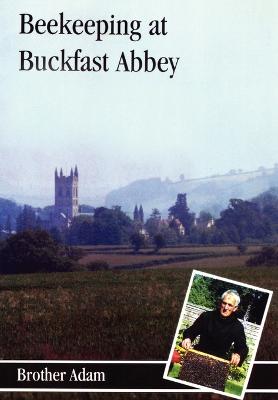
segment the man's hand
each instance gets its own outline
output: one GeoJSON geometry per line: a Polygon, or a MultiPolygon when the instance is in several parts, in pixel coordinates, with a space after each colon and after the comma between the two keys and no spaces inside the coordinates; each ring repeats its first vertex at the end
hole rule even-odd
{"type": "Polygon", "coordinates": [[[191,340],[188,338],[187,338],[183,340],[182,343],[182,347],[186,349],[190,349],[192,346],[191,340]]]}
{"type": "Polygon", "coordinates": [[[236,353],[233,353],[231,358],[230,363],[231,365],[238,366],[238,365],[240,361],[240,355],[236,353]]]}

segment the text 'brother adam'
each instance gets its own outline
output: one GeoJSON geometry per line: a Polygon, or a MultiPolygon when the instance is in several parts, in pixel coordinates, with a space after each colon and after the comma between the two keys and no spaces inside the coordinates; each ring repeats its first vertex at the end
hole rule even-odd
{"type": "Polygon", "coordinates": [[[106,380],[105,372],[101,371],[96,371],[88,370],[85,368],[78,369],[72,368],[71,372],[61,371],[55,371],[48,369],[48,366],[38,371],[29,371],[24,368],[17,368],[17,382],[105,382],[106,380]]]}

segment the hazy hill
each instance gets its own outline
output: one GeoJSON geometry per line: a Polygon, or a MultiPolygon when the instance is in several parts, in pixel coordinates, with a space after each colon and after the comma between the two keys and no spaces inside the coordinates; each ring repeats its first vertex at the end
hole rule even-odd
{"type": "Polygon", "coordinates": [[[145,214],[149,214],[153,208],[157,208],[161,211],[163,215],[167,215],[168,209],[175,201],[178,193],[187,193],[188,204],[191,210],[197,213],[202,210],[210,211],[213,215],[217,216],[221,210],[227,207],[230,198],[250,199],[267,190],[274,186],[278,186],[278,168],[266,169],[262,167],[256,171],[244,172],[238,172],[232,171],[225,175],[216,175],[204,178],[187,180],[183,179],[174,183],[168,179],[164,181],[159,178],[154,178],[136,181],[122,188],[110,192],[106,197],[105,205],[109,207],[116,205],[120,205],[125,212],[132,213],[135,205],[143,204],[145,214]]]}

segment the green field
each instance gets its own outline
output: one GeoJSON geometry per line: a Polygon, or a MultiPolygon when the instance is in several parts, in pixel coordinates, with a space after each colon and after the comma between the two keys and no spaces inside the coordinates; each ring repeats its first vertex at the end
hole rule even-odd
{"type": "Polygon", "coordinates": [[[135,267],[133,268],[148,267],[153,268],[157,266],[162,267],[173,267],[190,268],[197,263],[202,265],[215,266],[216,262],[219,266],[223,266],[223,257],[225,257],[225,265],[228,261],[230,266],[237,266],[244,265],[249,256],[259,250],[260,246],[249,245],[245,255],[240,256],[237,247],[229,245],[221,246],[196,246],[189,245],[185,246],[180,246],[164,248],[157,253],[155,253],[153,248],[142,248],[139,253],[134,253],[130,247],[126,246],[83,246],[82,248],[85,254],[78,262],[82,265],[96,261],[105,261],[109,264],[110,268],[116,268],[135,267]]]}
{"type": "MultiPolygon", "coordinates": [[[[0,281],[1,332],[0,339],[0,358],[5,359],[29,359],[138,360],[167,360],[178,321],[191,273],[193,267],[225,277],[272,290],[276,290],[278,281],[278,267],[245,267],[241,256],[222,255],[199,260],[162,265],[153,269],[115,270],[92,272],[82,272],[1,276],[0,281]]],[[[273,360],[277,359],[278,298],[275,292],[257,355],[258,360],[273,360]]]]}

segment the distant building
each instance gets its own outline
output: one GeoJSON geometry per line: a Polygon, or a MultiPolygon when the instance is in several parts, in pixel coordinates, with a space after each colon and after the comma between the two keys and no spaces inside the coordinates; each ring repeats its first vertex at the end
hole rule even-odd
{"type": "Polygon", "coordinates": [[[194,221],[194,226],[197,227],[204,229],[208,229],[212,228],[215,224],[215,220],[212,216],[209,220],[205,221],[203,221],[199,218],[195,218],[194,221]]]}
{"type": "Polygon", "coordinates": [[[183,224],[182,224],[178,218],[174,218],[173,216],[169,216],[168,221],[168,226],[175,230],[179,237],[180,236],[185,236],[185,228],[183,224]]]}
{"type": "Polygon", "coordinates": [[[79,212],[78,199],[78,170],[76,165],[75,168],[74,173],[72,168],[69,176],[64,176],[61,168],[59,175],[56,167],[55,172],[55,196],[54,215],[54,219],[55,225],[60,227],[65,226],[69,226],[73,218],[77,216],[79,212]]]}
{"type": "Polygon", "coordinates": [[[215,225],[215,221],[214,218],[212,218],[208,221],[207,226],[208,230],[209,229],[215,225]]]}
{"type": "Polygon", "coordinates": [[[148,240],[150,236],[147,230],[143,227],[139,229],[138,233],[142,235],[142,237],[143,235],[145,239],[148,240]]]}

